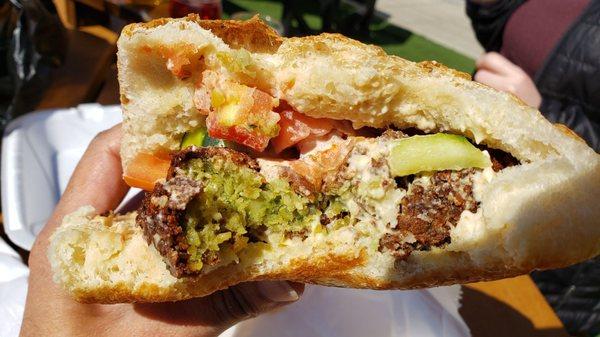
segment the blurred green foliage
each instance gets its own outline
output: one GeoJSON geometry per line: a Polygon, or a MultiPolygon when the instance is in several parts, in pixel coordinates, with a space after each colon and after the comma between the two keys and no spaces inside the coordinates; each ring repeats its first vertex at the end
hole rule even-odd
{"type": "MultiPolygon", "coordinates": [[[[412,33],[377,17],[371,23],[368,35],[362,35],[350,36],[363,42],[380,46],[388,53],[414,61],[435,60],[453,68],[469,73],[473,72],[475,64],[473,59],[435,43],[421,36],[412,33]]],[[[223,4],[225,17],[239,11],[248,11],[270,16],[280,21],[283,9],[282,1],[270,0],[224,0],[223,4]]],[[[321,25],[321,19],[318,13],[318,6],[315,0],[306,0],[301,2],[303,17],[309,27],[317,32],[321,25]]],[[[340,26],[351,22],[357,19],[353,7],[343,4],[337,14],[340,26]]]]}

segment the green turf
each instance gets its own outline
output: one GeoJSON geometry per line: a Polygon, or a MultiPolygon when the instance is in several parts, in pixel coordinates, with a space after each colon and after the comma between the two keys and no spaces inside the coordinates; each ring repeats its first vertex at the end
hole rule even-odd
{"type": "Polygon", "coordinates": [[[439,45],[421,36],[409,32],[396,26],[386,23],[384,29],[372,33],[373,38],[362,42],[366,42],[381,46],[387,53],[400,56],[413,61],[431,60],[435,60],[448,66],[471,74],[475,68],[475,63],[473,59],[439,45]]]}
{"type": "Polygon", "coordinates": [[[278,19],[280,19],[283,7],[281,3],[277,1],[257,0],[224,0],[223,3],[223,7],[225,14],[230,15],[238,11],[247,11],[256,12],[265,15],[269,15],[278,19]]]}
{"type": "MultiPolygon", "coordinates": [[[[461,54],[446,48],[423,37],[412,33],[406,30],[376,18],[370,27],[370,32],[368,36],[352,36],[364,42],[381,46],[387,53],[400,56],[413,61],[435,60],[453,68],[470,73],[474,70],[474,60],[461,54]]],[[[281,20],[283,6],[281,2],[270,0],[224,0],[223,5],[226,17],[238,11],[246,11],[255,12],[281,20]]],[[[321,20],[311,1],[304,1],[302,6],[305,10],[304,18],[308,26],[316,31],[321,26],[321,20]]],[[[346,21],[353,20],[352,7],[342,6],[337,17],[346,17],[346,21]]]]}

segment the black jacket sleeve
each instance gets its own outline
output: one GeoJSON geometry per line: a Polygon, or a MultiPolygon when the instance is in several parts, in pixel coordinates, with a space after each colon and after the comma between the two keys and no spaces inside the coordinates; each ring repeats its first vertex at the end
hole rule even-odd
{"type": "Polygon", "coordinates": [[[574,131],[587,142],[589,146],[593,148],[596,152],[600,152],[600,124],[589,118],[582,106],[576,103],[566,103],[560,100],[548,98],[543,98],[542,103],[539,109],[547,119],[554,123],[560,123],[565,125],[574,131]]]}
{"type": "Polygon", "coordinates": [[[466,12],[470,19],[477,38],[486,51],[499,51],[502,45],[503,32],[506,24],[511,15],[520,6],[527,0],[499,0],[493,3],[483,5],[474,3],[473,1],[468,0],[466,4],[466,12]]]}
{"type": "Polygon", "coordinates": [[[565,124],[583,138],[596,152],[600,151],[600,80],[600,47],[598,43],[600,35],[600,0],[593,0],[580,16],[571,26],[547,57],[542,68],[536,73],[535,84],[542,97],[542,103],[539,110],[551,121],[565,124]]]}

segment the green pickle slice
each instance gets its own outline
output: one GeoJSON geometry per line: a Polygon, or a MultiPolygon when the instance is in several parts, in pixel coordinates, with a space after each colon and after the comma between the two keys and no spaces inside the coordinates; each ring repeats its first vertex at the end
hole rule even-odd
{"type": "Polygon", "coordinates": [[[401,139],[396,141],[391,150],[389,163],[392,176],[405,176],[425,171],[458,170],[469,168],[485,168],[491,166],[491,161],[484,153],[468,141],[465,137],[451,134],[438,133],[430,135],[417,136],[401,139]]]}
{"type": "Polygon", "coordinates": [[[207,135],[207,132],[205,128],[198,128],[186,133],[183,138],[181,145],[181,149],[184,149],[191,146],[195,146],[199,147],[203,146],[204,141],[207,135]]]}
{"type": "Polygon", "coordinates": [[[220,139],[216,139],[208,136],[206,128],[202,127],[186,133],[183,138],[181,144],[181,150],[191,146],[204,147],[210,146],[213,147],[221,147],[225,146],[223,141],[220,139]]]}

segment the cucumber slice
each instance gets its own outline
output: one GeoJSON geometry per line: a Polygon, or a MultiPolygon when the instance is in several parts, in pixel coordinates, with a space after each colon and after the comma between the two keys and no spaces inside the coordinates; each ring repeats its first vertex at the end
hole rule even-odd
{"type": "Polygon", "coordinates": [[[207,132],[205,128],[197,128],[185,134],[182,141],[181,145],[181,149],[184,149],[191,146],[195,146],[200,147],[204,145],[205,138],[207,137],[207,132]]]}
{"type": "Polygon", "coordinates": [[[469,142],[465,137],[461,136],[441,133],[431,135],[417,136],[397,140],[391,150],[389,164],[392,175],[397,176],[405,176],[426,171],[453,170],[457,170],[474,167],[479,168],[491,167],[491,161],[484,153],[469,142]]]}
{"type": "Polygon", "coordinates": [[[203,146],[208,147],[226,147],[226,146],[225,142],[221,139],[215,138],[209,137],[211,136],[206,136],[204,140],[203,146]]]}

